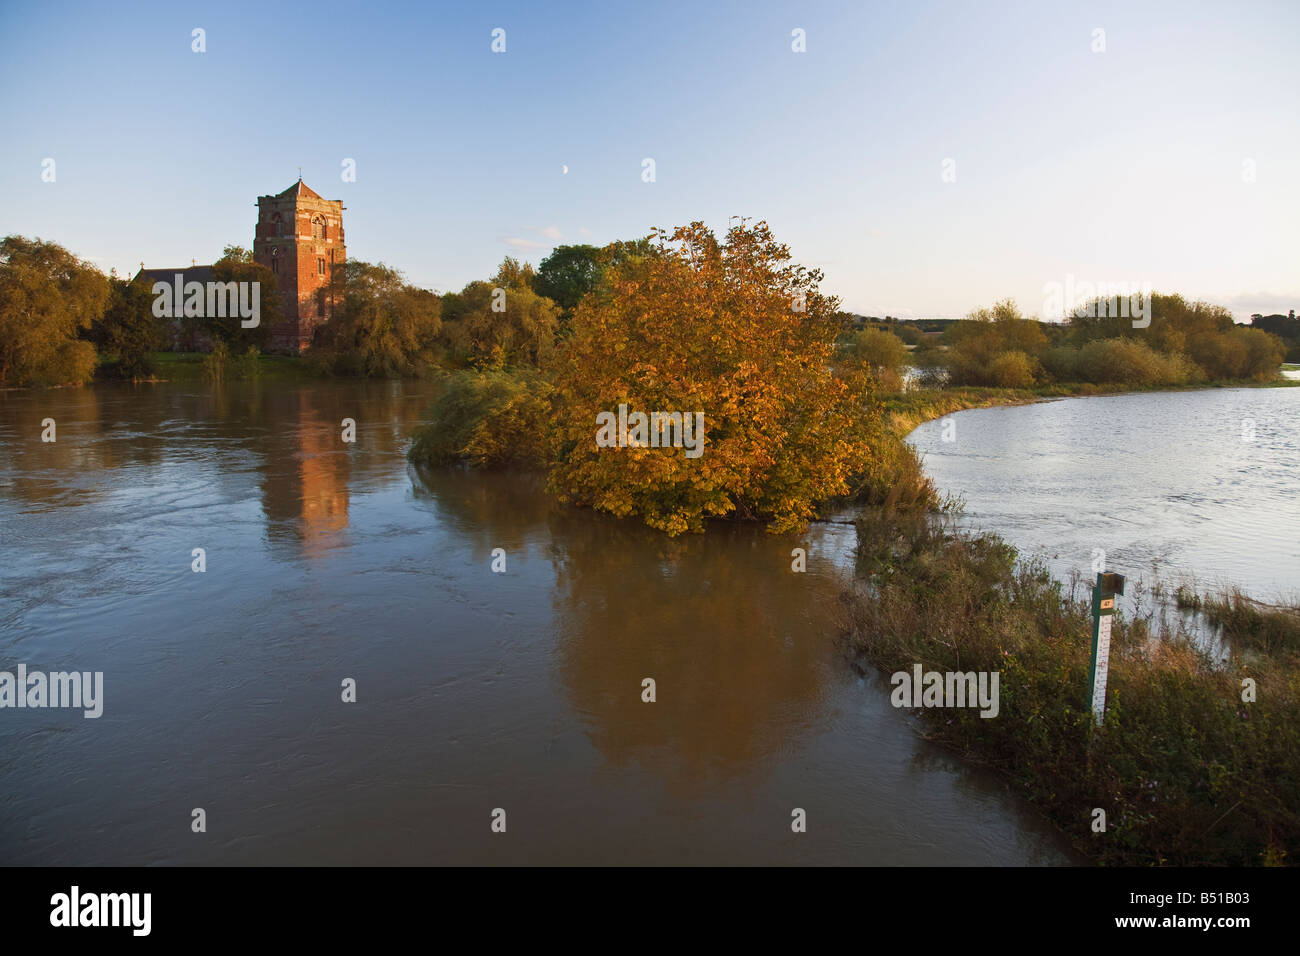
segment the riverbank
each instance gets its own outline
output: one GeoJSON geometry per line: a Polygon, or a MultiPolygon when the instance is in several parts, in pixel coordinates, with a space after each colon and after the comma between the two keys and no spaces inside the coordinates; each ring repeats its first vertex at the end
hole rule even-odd
{"type": "MultiPolygon", "coordinates": [[[[227,359],[223,381],[252,380],[293,383],[325,380],[330,377],[302,356],[259,353],[254,364],[243,356],[232,356],[227,359]]],[[[190,352],[154,352],[154,373],[150,378],[136,380],[138,384],[163,383],[206,383],[211,381],[206,370],[210,353],[190,352]]],[[[117,371],[117,355],[105,352],[100,357],[93,382],[113,382],[123,380],[117,371]]]]}
{"type": "Polygon", "coordinates": [[[1093,397],[1152,392],[1175,392],[1230,388],[1277,388],[1300,387],[1300,380],[1286,378],[1280,374],[1277,378],[1264,382],[1226,380],[1176,386],[1131,387],[1076,383],[1056,384],[1029,389],[960,386],[887,393],[880,396],[889,425],[894,433],[903,438],[922,423],[960,411],[978,408],[1019,405],[1072,397],[1093,397]]]}
{"type": "Polygon", "coordinates": [[[914,670],[1000,674],[1000,700],[995,718],[983,718],[975,708],[917,708],[923,736],[997,772],[1021,795],[1043,810],[1082,854],[1104,865],[1283,865],[1300,841],[1300,817],[1294,799],[1300,787],[1300,656],[1281,641],[1263,654],[1246,646],[1221,665],[1183,635],[1153,639],[1144,620],[1114,619],[1105,723],[1094,730],[1089,709],[1091,614],[1088,602],[1072,600],[1042,566],[1020,560],[1015,550],[995,535],[959,532],[948,515],[890,513],[876,508],[858,519],[860,588],[847,596],[850,656],[860,669],[874,668],[887,675],[914,670]]]}
{"type": "MultiPolygon", "coordinates": [[[[323,379],[327,377],[300,356],[261,353],[257,357],[255,378],[260,381],[285,382],[303,382],[323,379]]],[[[206,382],[204,369],[207,353],[156,353],[156,381],[185,382],[206,382]]]]}
{"type": "MultiPolygon", "coordinates": [[[[1177,597],[1182,608],[1201,609],[1226,641],[1227,658],[1215,659],[1176,620],[1173,633],[1159,634],[1151,616],[1115,619],[1105,725],[1093,731],[1088,708],[1092,610],[1036,561],[1026,561],[998,535],[963,530],[954,510],[872,506],[858,518],[858,572],[856,586],[846,595],[848,651],[856,666],[889,674],[913,671],[999,673],[1001,699],[997,717],[981,718],[976,710],[925,707],[915,710],[923,735],[996,772],[1056,824],[1079,851],[1101,865],[1276,865],[1291,862],[1286,854],[1300,844],[1300,818],[1294,797],[1300,790],[1300,619],[1292,608],[1268,607],[1236,595],[1177,597]]],[[[963,409],[1066,397],[995,389],[944,389],[888,397],[891,427],[900,445],[915,425],[963,409]]]]}

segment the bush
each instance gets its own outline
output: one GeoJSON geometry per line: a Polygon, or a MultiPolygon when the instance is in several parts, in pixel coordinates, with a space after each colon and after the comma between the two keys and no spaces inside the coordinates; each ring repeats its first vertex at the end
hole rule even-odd
{"type": "Polygon", "coordinates": [[[551,387],[536,372],[493,369],[486,371],[461,370],[448,376],[442,392],[431,413],[432,421],[417,432],[408,457],[416,463],[438,465],[461,462],[478,467],[544,467],[547,462],[546,449],[551,387]]]}
{"type": "Polygon", "coordinates": [[[913,513],[929,511],[940,503],[937,490],[931,479],[925,474],[916,450],[882,420],[878,430],[872,435],[871,444],[875,453],[854,497],[865,505],[882,507],[889,513],[900,512],[913,513]]]}
{"type": "Polygon", "coordinates": [[[1055,382],[1074,382],[1081,381],[1079,369],[1079,349],[1064,347],[1056,347],[1047,351],[1042,358],[1042,364],[1047,375],[1055,382]]]}
{"type": "Polygon", "coordinates": [[[256,380],[259,376],[259,361],[260,353],[256,346],[250,345],[241,355],[234,357],[230,364],[232,377],[241,380],[256,380]]]}
{"type": "Polygon", "coordinates": [[[1038,357],[1047,350],[1049,342],[1040,322],[1022,317],[1013,302],[1006,300],[991,308],[974,311],[967,319],[949,326],[943,335],[950,348],[946,358],[952,385],[1027,387],[1038,378],[1038,357]],[[1001,358],[1008,354],[1019,354],[1022,358],[1001,358]],[[1003,381],[1014,382],[1014,386],[1001,385],[1003,381]]]}
{"type": "Polygon", "coordinates": [[[922,341],[923,337],[922,333],[914,325],[898,325],[896,328],[896,335],[907,345],[917,345],[922,341]]]}
{"type": "Polygon", "coordinates": [[[606,291],[580,300],[556,357],[555,465],[549,486],[561,501],[641,519],[666,533],[701,532],[709,516],[761,521],[774,533],[802,530],[824,502],[850,494],[874,455],[866,433],[879,408],[870,398],[861,366],[846,362],[834,368],[835,345],[840,326],[837,300],[820,294],[821,272],[797,266],[765,223],[732,227],[723,242],[699,222],[664,234],[661,254],[610,268],[606,291]],[[646,433],[612,447],[596,440],[600,416],[611,415],[622,405],[642,416],[658,411],[704,416],[707,439],[690,458],[685,448],[665,447],[646,433]]]}
{"type": "Polygon", "coordinates": [[[1238,374],[1243,377],[1258,381],[1269,381],[1277,376],[1279,367],[1286,355],[1286,343],[1279,337],[1264,331],[1238,326],[1231,331],[1230,335],[1242,344],[1245,354],[1244,360],[1238,374]]]}
{"type": "Polygon", "coordinates": [[[883,384],[890,379],[889,373],[893,373],[892,380],[899,381],[898,371],[907,361],[908,351],[903,341],[898,337],[890,332],[875,328],[868,328],[853,335],[852,348],[854,356],[870,369],[874,377],[883,384]]]}
{"type": "Polygon", "coordinates": [[[1076,371],[1081,380],[1094,383],[1110,383],[1137,386],[1152,386],[1185,384],[1192,376],[1192,368],[1183,356],[1159,353],[1140,340],[1116,338],[1095,340],[1083,346],[1078,353],[1076,371]]]}
{"type": "MultiPolygon", "coordinates": [[[[1117,314],[1113,303],[1095,299],[1063,326],[1051,328],[1054,347],[1037,353],[1031,348],[1022,350],[1039,357],[1046,373],[1057,382],[1084,382],[1141,387],[1161,386],[1220,379],[1266,381],[1273,379],[1286,353],[1286,343],[1265,328],[1238,326],[1225,308],[1203,302],[1189,302],[1178,295],[1151,294],[1147,302],[1150,324],[1146,329],[1133,329],[1133,316],[1117,314]]],[[[961,382],[985,385],[991,356],[988,345],[993,331],[968,322],[959,324],[945,333],[954,346],[953,367],[961,382]]]]}
{"type": "Polygon", "coordinates": [[[229,361],[229,350],[224,340],[218,339],[213,343],[212,351],[203,360],[203,372],[205,380],[217,385],[224,381],[229,361]]]}
{"type": "Polygon", "coordinates": [[[999,354],[990,362],[987,375],[991,385],[1006,388],[1028,388],[1034,384],[1035,380],[1033,361],[1024,353],[1019,351],[1007,351],[999,354]]]}
{"type": "Polygon", "coordinates": [[[93,345],[87,341],[71,340],[57,343],[45,350],[45,358],[43,364],[30,370],[27,379],[27,384],[46,386],[87,383],[92,380],[97,362],[97,356],[93,345]]]}

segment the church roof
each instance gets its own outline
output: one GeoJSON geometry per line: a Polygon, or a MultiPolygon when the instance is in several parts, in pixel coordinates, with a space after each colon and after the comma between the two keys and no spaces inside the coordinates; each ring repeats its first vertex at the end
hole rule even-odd
{"type": "Polygon", "coordinates": [[[320,200],[324,199],[300,179],[287,189],[276,195],[276,198],[285,198],[293,196],[316,199],[320,200]]]}
{"type": "Polygon", "coordinates": [[[151,282],[163,282],[171,284],[174,280],[176,274],[181,274],[183,283],[194,281],[205,283],[211,280],[213,275],[213,265],[204,265],[169,269],[153,268],[149,269],[141,268],[135,277],[137,280],[143,278],[151,282]]]}

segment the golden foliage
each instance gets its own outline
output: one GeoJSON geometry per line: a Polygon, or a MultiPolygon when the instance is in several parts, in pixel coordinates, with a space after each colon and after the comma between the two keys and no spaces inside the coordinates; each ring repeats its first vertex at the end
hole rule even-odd
{"type": "Polygon", "coordinates": [[[777,533],[799,529],[814,515],[818,502],[850,493],[852,482],[868,468],[867,420],[863,404],[866,379],[859,365],[838,374],[833,368],[838,302],[817,291],[822,274],[791,263],[788,248],[774,240],[766,223],[731,228],[723,244],[699,222],[670,233],[657,229],[658,253],[620,263],[610,269],[606,284],[580,301],[555,361],[554,461],[550,488],[562,500],[623,515],[636,515],[670,535],[702,530],[705,517],[720,516],[762,520],[777,533]],[[597,413],[616,411],[621,403],[638,412],[704,412],[703,454],[689,459],[680,447],[597,447],[597,413]]]}

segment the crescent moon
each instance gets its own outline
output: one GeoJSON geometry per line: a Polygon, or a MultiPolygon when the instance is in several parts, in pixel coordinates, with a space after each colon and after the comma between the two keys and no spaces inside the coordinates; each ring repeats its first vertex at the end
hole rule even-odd
{"type": "Polygon", "coordinates": [[[562,166],[562,173],[566,175],[567,175],[568,169],[567,164],[562,166]]]}

